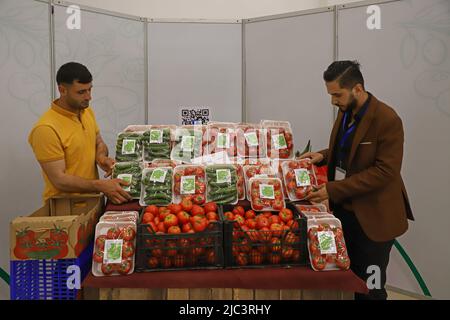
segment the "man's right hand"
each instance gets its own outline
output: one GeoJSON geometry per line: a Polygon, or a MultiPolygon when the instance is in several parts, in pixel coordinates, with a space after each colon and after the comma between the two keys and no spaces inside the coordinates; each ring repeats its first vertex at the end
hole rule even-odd
{"type": "Polygon", "coordinates": [[[109,179],[105,180],[99,180],[99,190],[105,194],[107,198],[111,200],[115,204],[119,204],[127,202],[133,199],[132,198],[129,193],[124,190],[122,186],[126,186],[130,184],[126,181],[119,179],[109,179]]]}
{"type": "Polygon", "coordinates": [[[321,153],[315,152],[308,152],[299,157],[301,158],[300,159],[310,158],[311,159],[311,163],[315,164],[319,163],[323,161],[324,157],[321,153]]]}

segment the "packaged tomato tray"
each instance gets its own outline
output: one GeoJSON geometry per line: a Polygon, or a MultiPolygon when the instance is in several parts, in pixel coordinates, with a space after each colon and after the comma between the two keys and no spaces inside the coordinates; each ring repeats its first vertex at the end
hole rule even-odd
{"type": "Polygon", "coordinates": [[[167,205],[171,203],[173,199],[173,169],[170,167],[157,167],[155,168],[144,168],[142,175],[142,181],[141,194],[139,203],[141,206],[154,205],[167,205]]]}
{"type": "Polygon", "coordinates": [[[115,158],[118,162],[141,161],[143,156],[142,147],[142,142],[143,132],[123,132],[118,134],[116,146],[116,154],[115,158]]]}
{"type": "Polygon", "coordinates": [[[173,203],[166,207],[159,207],[152,205],[145,208],[138,226],[138,247],[136,259],[136,268],[138,272],[170,270],[203,269],[223,267],[223,238],[222,229],[223,217],[221,209],[216,203],[210,202],[202,206],[195,205],[189,198],[185,198],[180,204],[173,203]]]}
{"type": "Polygon", "coordinates": [[[274,121],[266,120],[261,121],[263,127],[266,131],[267,141],[267,157],[273,159],[292,159],[294,156],[294,149],[293,136],[291,128],[289,122],[274,121]]]}
{"type": "Polygon", "coordinates": [[[260,125],[254,124],[238,124],[237,127],[237,156],[245,158],[263,158],[266,156],[267,152],[266,136],[265,131],[260,125]]]}
{"type": "Polygon", "coordinates": [[[308,249],[312,268],[316,271],[343,270],[348,270],[350,267],[350,260],[348,255],[341,223],[337,218],[320,218],[316,219],[308,219],[307,223],[308,233],[308,249]]]}
{"type": "Polygon", "coordinates": [[[282,168],[284,180],[285,185],[288,192],[289,199],[292,201],[298,201],[302,200],[306,197],[308,193],[312,191],[317,185],[315,174],[311,163],[309,159],[303,159],[301,160],[296,160],[286,161],[282,163],[282,168]]]}
{"type": "Polygon", "coordinates": [[[136,225],[134,222],[120,221],[111,222],[107,221],[102,221],[97,224],[96,228],[94,249],[93,253],[92,272],[94,276],[103,276],[126,275],[133,273],[135,261],[136,235],[136,225]]]}
{"type": "Polygon", "coordinates": [[[284,197],[283,197],[281,180],[277,178],[251,178],[249,182],[251,195],[251,200],[250,200],[252,209],[256,211],[279,211],[286,207],[285,206],[284,197]]]}
{"type": "Polygon", "coordinates": [[[206,148],[206,154],[210,155],[221,152],[226,152],[229,157],[234,157],[237,155],[236,132],[235,124],[231,123],[214,123],[208,125],[206,129],[206,143],[204,147],[206,148]]]}
{"type": "Polygon", "coordinates": [[[174,170],[174,202],[179,203],[185,198],[191,199],[194,204],[201,205],[206,202],[206,178],[205,167],[202,165],[178,165],[174,170]]]}
{"type": "Polygon", "coordinates": [[[260,213],[256,212],[246,205],[225,205],[223,209],[225,211],[224,216],[224,233],[225,265],[228,267],[249,267],[253,268],[265,266],[298,265],[307,265],[307,259],[306,219],[299,214],[292,205],[279,211],[269,211],[260,213]]]}
{"type": "Polygon", "coordinates": [[[286,160],[275,159],[271,160],[271,167],[272,167],[274,172],[276,172],[276,177],[277,177],[282,181],[284,198],[287,199],[289,199],[288,192],[284,181],[282,169],[282,164],[287,161],[292,161],[290,160],[286,160]]]}
{"type": "Polygon", "coordinates": [[[156,159],[170,159],[170,156],[172,148],[172,142],[174,139],[174,131],[176,130],[176,126],[159,126],[151,125],[143,134],[143,140],[142,138],[143,147],[144,161],[152,161],[156,159]]]}
{"type": "Polygon", "coordinates": [[[127,186],[123,186],[123,189],[129,193],[133,199],[140,199],[141,189],[142,167],[141,162],[137,162],[131,161],[133,162],[119,162],[115,163],[112,173],[112,178],[114,179],[118,178],[126,181],[130,184],[127,186]]]}
{"type": "Polygon", "coordinates": [[[195,126],[187,126],[183,127],[179,127],[175,130],[174,139],[175,142],[171,152],[170,159],[182,162],[188,164],[192,162],[192,159],[202,156],[203,146],[202,148],[203,138],[203,133],[202,129],[195,126]]]}
{"type": "Polygon", "coordinates": [[[212,201],[218,204],[236,204],[238,201],[238,190],[237,185],[238,179],[237,170],[235,166],[231,164],[229,165],[223,164],[225,165],[211,165],[206,167],[207,183],[207,201],[210,202],[212,201]]]}
{"type": "Polygon", "coordinates": [[[111,222],[118,221],[130,221],[136,223],[137,223],[139,215],[140,214],[136,211],[106,211],[100,218],[99,222],[106,221],[113,221],[111,222]]]}
{"type": "Polygon", "coordinates": [[[267,178],[276,178],[277,176],[275,172],[272,167],[268,164],[262,164],[258,165],[244,165],[243,167],[245,182],[247,193],[247,199],[251,201],[251,196],[249,180],[254,177],[267,178]]]}
{"type": "Polygon", "coordinates": [[[301,212],[309,219],[313,218],[317,218],[328,217],[332,218],[335,216],[330,213],[329,212],[327,208],[324,204],[316,204],[312,205],[302,204],[295,204],[296,208],[301,212]]]}

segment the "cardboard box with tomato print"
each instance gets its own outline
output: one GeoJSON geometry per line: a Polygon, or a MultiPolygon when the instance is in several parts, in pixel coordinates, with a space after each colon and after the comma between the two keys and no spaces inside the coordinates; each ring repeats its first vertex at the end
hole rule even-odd
{"type": "Polygon", "coordinates": [[[10,260],[62,259],[69,259],[78,257],[93,239],[95,227],[103,210],[104,200],[102,195],[96,194],[59,196],[49,199],[43,207],[27,216],[21,216],[14,219],[10,224],[10,260]]]}

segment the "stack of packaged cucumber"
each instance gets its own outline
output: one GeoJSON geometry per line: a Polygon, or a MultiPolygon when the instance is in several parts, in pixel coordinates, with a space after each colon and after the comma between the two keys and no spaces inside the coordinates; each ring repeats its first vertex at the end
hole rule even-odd
{"type": "Polygon", "coordinates": [[[298,265],[310,264],[314,270],[348,270],[350,265],[340,222],[322,205],[308,205],[303,201],[308,193],[317,187],[315,167],[308,159],[296,160],[294,156],[294,141],[290,122],[263,120],[260,124],[214,122],[207,125],[186,126],[164,125],[130,125],[117,135],[116,160],[112,176],[129,182],[124,188],[142,207],[142,212],[106,213],[109,217],[98,230],[94,252],[93,274],[97,276],[122,275],[140,272],[234,267],[238,268],[298,265]]]}

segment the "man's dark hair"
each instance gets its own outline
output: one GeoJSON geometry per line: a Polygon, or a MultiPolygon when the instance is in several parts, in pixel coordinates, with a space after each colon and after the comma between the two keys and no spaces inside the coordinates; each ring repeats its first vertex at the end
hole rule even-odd
{"type": "Polygon", "coordinates": [[[350,61],[336,61],[331,64],[324,73],[323,77],[326,82],[331,82],[337,80],[341,88],[351,89],[359,83],[364,89],[364,80],[360,70],[360,64],[356,61],[350,61]]]}
{"type": "Polygon", "coordinates": [[[58,85],[63,84],[72,84],[75,80],[83,84],[87,84],[92,82],[92,76],[87,67],[79,63],[75,62],[70,62],[61,66],[57,72],[56,76],[56,80],[58,85]]]}

